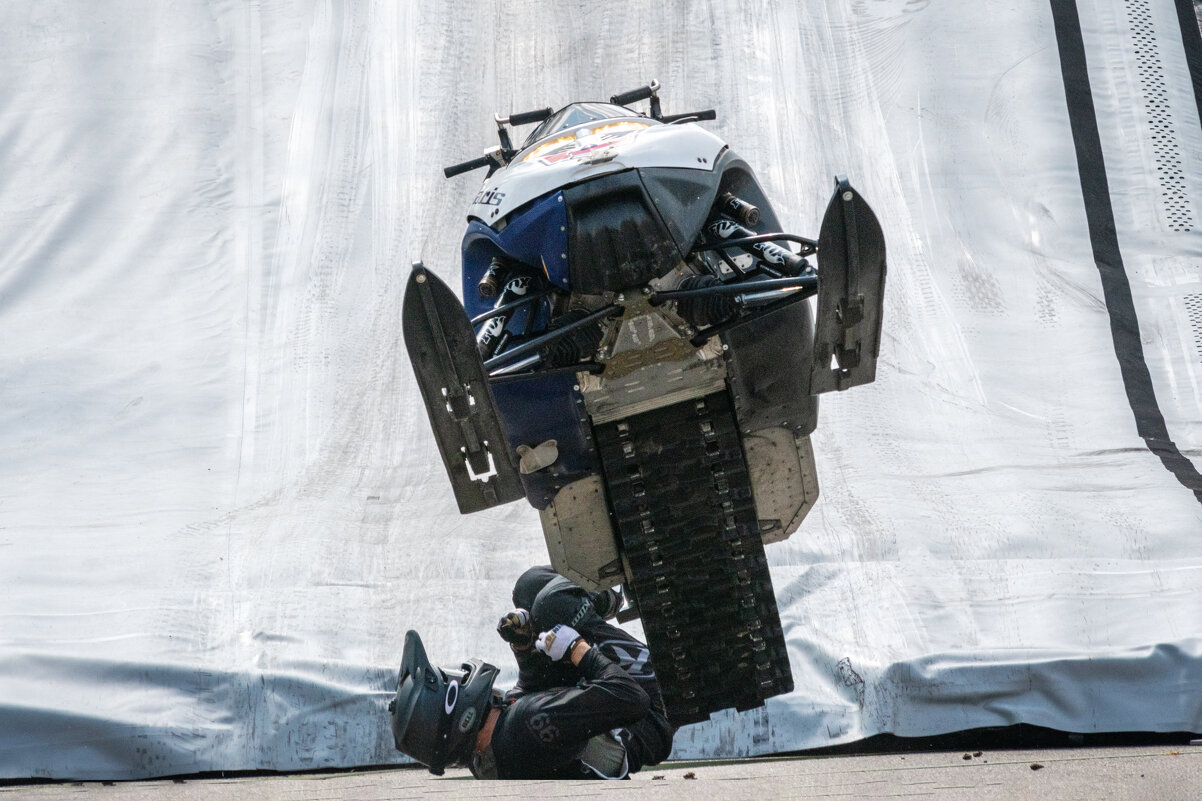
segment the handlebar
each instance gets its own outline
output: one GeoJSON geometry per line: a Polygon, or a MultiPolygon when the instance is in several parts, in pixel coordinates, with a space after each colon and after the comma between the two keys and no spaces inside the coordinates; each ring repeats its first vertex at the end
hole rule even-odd
{"type": "Polygon", "coordinates": [[[540,109],[513,114],[508,117],[508,124],[515,126],[523,125],[531,123],[541,122],[551,116],[553,112],[553,108],[548,107],[540,109]]]}
{"type": "MultiPolygon", "coordinates": [[[[510,143],[508,126],[516,126],[542,122],[552,116],[554,112],[550,106],[539,109],[511,114],[506,118],[495,115],[502,146],[489,151],[483,156],[446,167],[443,171],[446,179],[483,167],[503,166],[517,153],[510,143]]],[[[661,114],[658,91],[661,87],[660,83],[653,79],[645,86],[611,96],[610,103],[623,106],[646,99],[651,101],[651,117],[668,124],[684,121],[716,120],[716,111],[712,109],[665,116],[661,114]]]]}
{"type": "Polygon", "coordinates": [[[466,172],[490,165],[495,161],[486,155],[444,168],[444,177],[450,178],[466,172]]]}
{"type": "Polygon", "coordinates": [[[681,121],[686,119],[699,121],[716,120],[716,109],[707,109],[701,111],[678,114],[668,115],[661,117],[661,121],[668,124],[681,121]]]}
{"type": "Polygon", "coordinates": [[[655,97],[660,87],[658,80],[652,80],[648,85],[632,90],[611,96],[610,102],[617,105],[625,106],[638,101],[650,98],[655,97]]]}

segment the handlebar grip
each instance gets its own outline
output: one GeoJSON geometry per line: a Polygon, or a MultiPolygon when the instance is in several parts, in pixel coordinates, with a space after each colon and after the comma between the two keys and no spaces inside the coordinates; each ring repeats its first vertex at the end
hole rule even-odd
{"type": "Polygon", "coordinates": [[[531,123],[540,122],[548,118],[553,112],[553,108],[547,107],[546,108],[509,115],[509,124],[515,126],[531,123]]]}
{"type": "Polygon", "coordinates": [[[613,95],[610,100],[613,104],[626,106],[625,105],[652,97],[653,93],[651,86],[645,86],[637,89],[613,95]]]}
{"type": "Polygon", "coordinates": [[[708,109],[700,111],[661,116],[661,121],[665,123],[671,123],[686,119],[700,121],[716,120],[716,110],[712,109],[708,109]]]}
{"type": "Polygon", "coordinates": [[[487,156],[480,157],[444,168],[444,177],[450,178],[466,172],[490,165],[494,160],[487,156]]]}

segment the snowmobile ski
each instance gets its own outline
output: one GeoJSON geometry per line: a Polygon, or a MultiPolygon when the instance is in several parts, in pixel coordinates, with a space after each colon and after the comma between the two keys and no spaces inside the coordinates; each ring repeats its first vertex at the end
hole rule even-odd
{"type": "Polygon", "coordinates": [[[881,226],[870,206],[845,178],[836,177],[836,188],[825,212],[819,236],[820,277],[809,394],[847,389],[874,381],[881,333],[886,265],[885,245],[881,226]]]}
{"type": "Polygon", "coordinates": [[[522,498],[524,491],[501,425],[477,349],[475,335],[465,310],[449,287],[421,264],[415,264],[408,282],[403,303],[403,334],[435,437],[461,513],[467,514],[522,498]]]}

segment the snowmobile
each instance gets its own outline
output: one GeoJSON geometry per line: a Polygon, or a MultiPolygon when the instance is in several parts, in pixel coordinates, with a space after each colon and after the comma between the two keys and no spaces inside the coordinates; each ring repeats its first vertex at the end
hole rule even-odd
{"type": "Polygon", "coordinates": [[[684,726],[725,708],[751,709],[794,686],[763,545],[793,535],[819,495],[810,435],[817,425],[817,395],[874,381],[880,339],[886,250],[880,225],[869,205],[845,178],[838,176],[816,240],[784,232],[750,166],[700,123],[717,118],[713,110],[667,115],[661,110],[658,81],[600,102],[580,102],[495,118],[499,143],[479,157],[444,169],[447,177],[486,168],[485,181],[469,206],[462,246],[462,299],[423,264],[414,264],[403,303],[404,338],[460,512],[470,513],[525,497],[539,512],[552,566],[587,590],[623,587],[629,604],[620,621],[640,616],[672,721],[684,726]],[[520,146],[514,147],[513,128],[536,124],[520,146]],[[647,113],[631,107],[648,100],[647,113]]]}

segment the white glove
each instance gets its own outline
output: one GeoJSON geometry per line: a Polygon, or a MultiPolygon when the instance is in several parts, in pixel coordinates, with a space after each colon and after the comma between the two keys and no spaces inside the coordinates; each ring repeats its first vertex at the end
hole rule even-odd
{"type": "Polygon", "coordinates": [[[548,631],[544,631],[539,635],[535,645],[536,649],[545,654],[553,661],[559,661],[569,654],[576,643],[581,640],[581,635],[574,629],[567,625],[559,624],[548,631]]]}

